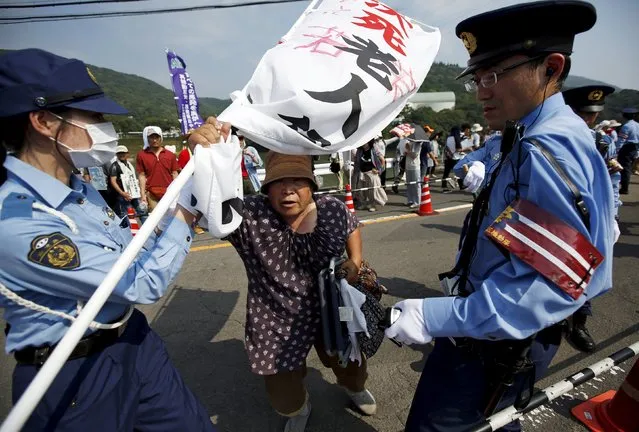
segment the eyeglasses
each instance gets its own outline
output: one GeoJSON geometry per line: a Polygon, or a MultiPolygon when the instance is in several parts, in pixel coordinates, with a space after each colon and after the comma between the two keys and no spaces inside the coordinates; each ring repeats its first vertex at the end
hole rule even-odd
{"type": "Polygon", "coordinates": [[[498,81],[498,77],[508,72],[525,64],[532,62],[541,58],[540,56],[526,59],[522,61],[498,70],[489,73],[481,77],[481,79],[474,77],[464,82],[465,89],[469,92],[474,92],[478,90],[480,86],[486,88],[490,88],[495,86],[498,81]]]}

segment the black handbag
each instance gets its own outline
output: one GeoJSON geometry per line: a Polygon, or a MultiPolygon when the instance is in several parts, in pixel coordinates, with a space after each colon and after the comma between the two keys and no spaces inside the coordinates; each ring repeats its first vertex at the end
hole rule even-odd
{"type": "MultiPolygon", "coordinates": [[[[340,366],[344,367],[348,364],[352,346],[349,337],[348,328],[345,321],[340,320],[340,308],[345,305],[340,294],[339,280],[345,276],[345,272],[339,270],[339,266],[346,260],[342,258],[332,258],[328,268],[321,271],[319,275],[319,285],[322,331],[323,342],[327,354],[338,356],[340,366]]],[[[366,299],[361,309],[366,321],[369,337],[363,332],[357,333],[356,336],[361,354],[366,358],[371,358],[377,351],[383,342],[384,334],[385,310],[379,301],[385,288],[378,283],[371,285],[370,280],[371,273],[376,275],[367,263],[363,263],[362,267],[366,271],[360,271],[360,278],[353,286],[365,295],[366,299]],[[381,290],[371,290],[370,286],[379,286],[381,290]]]]}

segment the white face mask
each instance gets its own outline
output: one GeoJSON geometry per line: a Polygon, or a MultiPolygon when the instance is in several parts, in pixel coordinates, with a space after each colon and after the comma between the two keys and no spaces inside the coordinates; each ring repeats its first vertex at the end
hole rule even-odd
{"type": "Polygon", "coordinates": [[[118,143],[117,139],[118,137],[113,125],[111,122],[81,125],[63,118],[53,113],[54,116],[67,123],[86,130],[92,140],[92,144],[90,148],[81,150],[71,148],[63,143],[52,138],[51,139],[66,149],[73,164],[76,169],[100,166],[109,163],[115,155],[118,143]]]}

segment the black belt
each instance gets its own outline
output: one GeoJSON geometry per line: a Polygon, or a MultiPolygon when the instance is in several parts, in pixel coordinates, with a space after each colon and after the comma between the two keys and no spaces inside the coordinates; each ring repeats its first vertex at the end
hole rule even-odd
{"type": "MultiPolygon", "coordinates": [[[[88,356],[92,354],[100,352],[109,346],[115,343],[125,330],[127,324],[126,322],[116,329],[99,330],[80,340],[69,356],[68,360],[72,360],[88,356]]],[[[34,365],[42,365],[49,357],[57,345],[52,346],[32,347],[28,347],[14,353],[14,357],[19,364],[34,365]]]]}

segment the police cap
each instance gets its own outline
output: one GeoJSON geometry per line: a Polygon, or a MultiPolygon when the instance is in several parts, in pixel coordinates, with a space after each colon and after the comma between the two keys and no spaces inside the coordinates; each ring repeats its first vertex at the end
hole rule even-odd
{"type": "Polygon", "coordinates": [[[603,111],[606,97],[616,90],[612,87],[608,86],[590,85],[591,86],[586,86],[569,89],[562,92],[566,104],[575,110],[581,112],[589,112],[593,113],[603,111]]]}
{"type": "Polygon", "coordinates": [[[521,54],[533,56],[545,53],[554,53],[571,54],[575,35],[591,29],[596,21],[596,10],[591,4],[583,1],[565,0],[554,0],[519,4],[491,11],[468,18],[458,24],[456,28],[456,34],[462,41],[470,56],[465,70],[457,78],[470,74],[483,67],[489,67],[512,55],[521,54]]]}
{"type": "Polygon", "coordinates": [[[39,110],[63,107],[108,114],[127,114],[127,110],[105,96],[104,92],[87,66],[80,60],[64,58],[40,49],[24,49],[10,52],[0,56],[0,117],[8,117],[39,110]]]}

